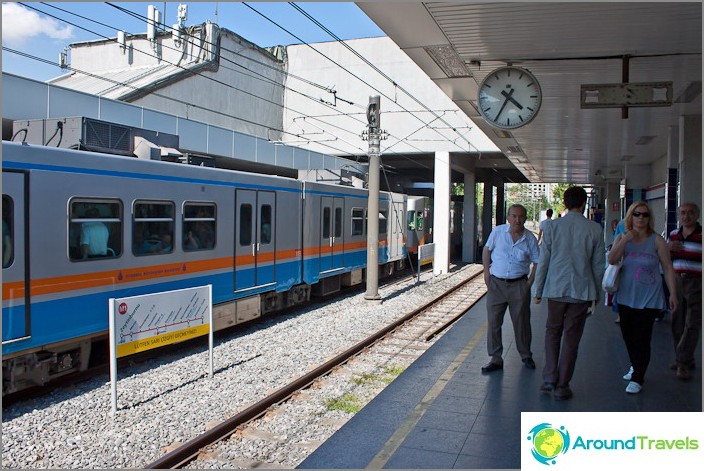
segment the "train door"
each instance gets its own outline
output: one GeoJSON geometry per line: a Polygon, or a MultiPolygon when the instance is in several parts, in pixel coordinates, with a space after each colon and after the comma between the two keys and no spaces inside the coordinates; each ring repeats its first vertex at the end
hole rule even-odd
{"type": "Polygon", "coordinates": [[[30,336],[29,289],[29,281],[26,255],[28,251],[26,233],[26,186],[25,173],[2,172],[2,343],[10,342],[30,336]]]}
{"type": "Polygon", "coordinates": [[[401,257],[403,253],[404,236],[405,230],[404,206],[402,202],[392,202],[391,206],[392,210],[389,220],[388,230],[389,258],[394,259],[401,257]]]}
{"type": "Polygon", "coordinates": [[[237,190],[236,196],[235,265],[235,291],[264,287],[275,283],[276,252],[275,247],[276,197],[274,192],[246,190],[237,190]]]}
{"type": "Polygon", "coordinates": [[[335,197],[321,197],[321,221],[320,266],[320,271],[324,272],[339,269],[343,267],[344,250],[344,233],[343,229],[344,217],[344,199],[335,197]]]}

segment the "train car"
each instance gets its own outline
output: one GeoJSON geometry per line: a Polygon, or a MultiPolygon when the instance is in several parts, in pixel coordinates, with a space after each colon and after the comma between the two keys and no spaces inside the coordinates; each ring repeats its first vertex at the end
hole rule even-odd
{"type": "MultiPolygon", "coordinates": [[[[82,371],[107,351],[108,299],[133,296],[212,284],[215,330],[251,320],[265,313],[307,301],[320,280],[334,275],[341,278],[365,267],[366,249],[357,233],[353,238],[353,208],[362,208],[366,214],[366,191],[323,184],[312,184],[286,178],[81,151],[3,142],[3,306],[2,313],[3,395],[73,372],[82,371]],[[326,220],[325,204],[344,199],[343,214],[349,217],[339,223],[350,239],[344,241],[341,261],[328,256],[337,253],[319,232],[328,223],[328,234],[337,234],[337,220],[326,220]],[[341,263],[336,274],[325,263],[341,263]],[[319,207],[308,205],[315,199],[320,200],[319,207]],[[318,265],[311,261],[317,252],[318,265]],[[86,242],[92,239],[98,249],[86,242]]],[[[382,266],[398,261],[388,257],[379,259],[382,266]]],[[[329,205],[331,216],[338,210],[329,205]]]]}
{"type": "Polygon", "coordinates": [[[419,245],[428,244],[432,242],[432,213],[431,198],[424,196],[407,196],[407,228],[406,249],[413,257],[417,257],[419,245]]]}
{"type": "MultiPolygon", "coordinates": [[[[304,246],[310,248],[304,251],[303,276],[304,283],[315,285],[315,293],[324,295],[337,291],[343,286],[350,286],[362,282],[366,266],[367,246],[368,195],[366,190],[350,187],[343,187],[313,182],[304,182],[304,246]]],[[[396,193],[380,192],[379,201],[379,247],[378,258],[382,275],[390,275],[395,268],[403,268],[406,254],[403,238],[403,227],[401,223],[405,216],[405,195],[396,193]]]]}

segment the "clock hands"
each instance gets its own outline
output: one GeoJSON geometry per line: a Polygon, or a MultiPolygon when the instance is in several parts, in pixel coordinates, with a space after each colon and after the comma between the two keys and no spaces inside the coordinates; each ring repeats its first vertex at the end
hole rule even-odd
{"type": "Polygon", "coordinates": [[[498,121],[498,119],[500,115],[511,98],[512,93],[513,94],[514,90],[512,87],[510,91],[508,94],[504,91],[501,92],[506,98],[499,111],[496,116],[495,121],[498,121]]]}
{"type": "Polygon", "coordinates": [[[513,93],[514,89],[512,88],[510,93],[506,93],[503,89],[501,92],[502,95],[506,97],[506,99],[512,102],[519,110],[523,110],[523,106],[519,103],[511,96],[513,93]]]}

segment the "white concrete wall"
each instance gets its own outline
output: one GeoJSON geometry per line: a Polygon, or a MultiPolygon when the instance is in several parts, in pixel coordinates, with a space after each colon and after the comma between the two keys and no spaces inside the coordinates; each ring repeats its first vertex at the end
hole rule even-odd
{"type": "MultiPolygon", "coordinates": [[[[288,72],[337,90],[337,106],[325,106],[320,100],[332,103],[335,99],[334,95],[290,76],[286,80],[286,108],[283,115],[287,130],[320,141],[320,147],[306,146],[321,152],[341,154],[366,154],[368,145],[360,136],[367,126],[366,109],[370,95],[381,95],[381,129],[389,131],[389,138],[381,142],[381,152],[411,153],[443,151],[452,152],[468,151],[470,146],[454,130],[441,128],[454,127],[473,144],[471,150],[496,151],[496,147],[397,45],[387,37],[346,40],[348,45],[373,64],[435,113],[428,111],[338,42],[316,43],[311,46],[336,62],[339,66],[306,45],[287,46],[288,72]],[[324,125],[335,132],[323,132],[319,127],[324,125]],[[399,144],[399,139],[407,138],[407,144],[399,144]],[[355,78],[343,68],[360,77],[355,78]],[[404,109],[413,113],[399,113],[404,109]],[[341,99],[353,102],[353,104],[345,103],[341,99]],[[449,124],[442,123],[438,115],[449,124]]],[[[285,135],[284,142],[299,144],[299,138],[285,135]]]]}
{"type": "MultiPolygon", "coordinates": [[[[284,78],[284,65],[271,54],[228,30],[214,28],[216,38],[207,38],[207,42],[217,42],[217,30],[220,35],[220,59],[218,69],[183,77],[173,84],[158,88],[144,97],[131,101],[131,103],[189,119],[203,122],[264,139],[279,141],[282,133],[270,129],[283,130],[282,109],[284,98],[283,84],[284,78]]],[[[125,52],[113,41],[101,41],[75,44],[71,50],[71,65],[77,69],[103,74],[114,70],[114,78],[119,81],[132,76],[142,68],[146,73],[151,67],[179,65],[190,68],[206,62],[208,49],[214,47],[206,43],[191,44],[177,48],[171,35],[159,35],[157,52],[143,35],[128,38],[125,52]]],[[[81,90],[91,92],[90,87],[98,84],[93,78],[94,85],[89,82],[81,85],[81,90]]],[[[134,91],[127,87],[121,87],[120,95],[134,91]]],[[[158,72],[151,75],[156,80],[160,78],[158,72]]],[[[105,83],[101,82],[100,89],[105,91],[105,83]]]]}

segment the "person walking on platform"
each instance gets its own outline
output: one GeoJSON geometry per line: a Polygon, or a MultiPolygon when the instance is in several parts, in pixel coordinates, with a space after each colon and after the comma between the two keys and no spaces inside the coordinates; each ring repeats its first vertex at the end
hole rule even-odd
{"type": "Polygon", "coordinates": [[[699,207],[694,203],[688,202],[682,204],[678,209],[679,222],[682,226],[669,234],[669,245],[673,266],[676,276],[677,297],[679,306],[672,316],[672,331],[675,349],[675,363],[670,366],[675,369],[678,379],[687,380],[691,378],[690,370],[695,368],[694,353],[699,341],[702,324],[702,226],[697,222],[700,215],[699,207]]]}
{"type": "Polygon", "coordinates": [[[539,244],[540,243],[546,226],[550,224],[552,220],[553,210],[551,209],[547,209],[546,212],[546,217],[544,220],[540,222],[539,227],[538,240],[537,238],[539,244]]]}
{"type": "Polygon", "coordinates": [[[615,264],[622,260],[618,288],[615,294],[615,300],[618,304],[621,331],[631,363],[631,369],[622,377],[629,382],[625,391],[630,394],[637,394],[642,390],[646,371],[650,361],[652,332],[655,319],[666,306],[660,271],[661,266],[670,293],[669,300],[669,308],[674,312],[677,306],[675,276],[667,244],[661,236],[653,231],[653,223],[650,209],[645,201],[636,201],[629,208],[626,215],[625,232],[617,237],[608,256],[608,263],[615,264]]]}
{"type": "Polygon", "coordinates": [[[524,227],[527,213],[526,208],[518,204],[513,204],[508,211],[507,224],[497,226],[490,234],[482,254],[482,259],[484,270],[484,279],[487,286],[487,316],[488,320],[487,351],[492,360],[480,369],[485,373],[503,369],[502,325],[506,309],[508,307],[514,330],[517,349],[525,366],[530,369],[536,369],[531,350],[532,333],[530,321],[530,287],[534,279],[536,264],[539,258],[539,248],[535,235],[524,227]]]}
{"type": "Polygon", "coordinates": [[[539,304],[543,298],[548,298],[545,344],[546,363],[543,372],[542,392],[548,394],[552,393],[555,400],[569,400],[573,394],[569,384],[575,369],[579,345],[591,304],[599,301],[602,280],[605,269],[604,257],[605,249],[601,225],[587,219],[583,215],[587,199],[586,191],[581,187],[574,186],[567,189],[564,194],[564,204],[568,211],[564,217],[551,222],[545,231],[533,289],[534,303],[539,304]]]}

